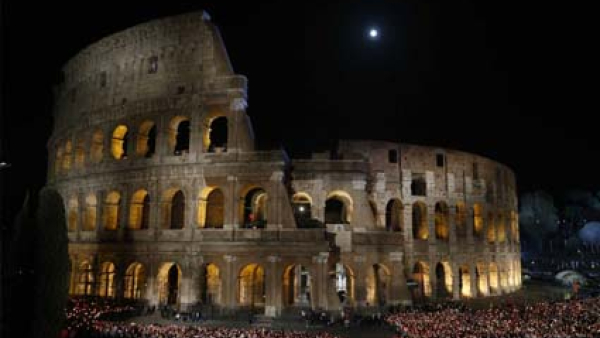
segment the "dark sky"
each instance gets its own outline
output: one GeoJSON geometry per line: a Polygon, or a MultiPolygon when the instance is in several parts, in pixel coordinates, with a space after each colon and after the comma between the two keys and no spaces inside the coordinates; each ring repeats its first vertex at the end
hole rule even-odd
{"type": "Polygon", "coordinates": [[[61,66],[79,50],[105,36],[147,20],[205,8],[220,28],[235,71],[249,77],[249,108],[260,147],[265,148],[282,144],[291,154],[326,148],[337,138],[372,138],[441,146],[479,153],[507,164],[516,171],[520,192],[543,188],[557,195],[569,188],[600,189],[596,162],[599,157],[598,124],[592,120],[599,110],[593,97],[598,95],[595,73],[598,56],[592,52],[597,44],[591,9],[565,2],[540,5],[531,2],[485,1],[320,1],[314,4],[288,1],[246,2],[241,5],[231,1],[120,1],[36,2],[2,0],[2,81],[1,160],[11,161],[12,167],[2,171],[4,202],[9,213],[22,200],[25,190],[42,186],[45,181],[47,157],[45,146],[51,130],[51,88],[61,66]],[[381,36],[378,41],[367,40],[367,31],[372,24],[380,28],[381,36]]]}

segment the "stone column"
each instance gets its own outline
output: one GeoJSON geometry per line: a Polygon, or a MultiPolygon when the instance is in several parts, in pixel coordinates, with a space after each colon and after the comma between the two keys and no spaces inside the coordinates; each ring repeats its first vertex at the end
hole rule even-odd
{"type": "Polygon", "coordinates": [[[328,263],[329,253],[327,252],[320,252],[318,256],[313,256],[314,276],[311,275],[312,290],[311,295],[311,304],[313,308],[319,308],[327,310],[329,309],[328,298],[328,284],[329,278],[327,261],[328,263]]]}
{"type": "Polygon", "coordinates": [[[459,266],[454,262],[452,262],[451,265],[453,282],[452,287],[452,295],[454,300],[459,300],[461,296],[460,283],[462,282],[460,281],[459,266]]]}
{"type": "Polygon", "coordinates": [[[267,257],[268,265],[265,271],[266,275],[265,278],[266,286],[265,284],[266,292],[265,311],[265,315],[271,317],[276,317],[281,314],[282,304],[282,276],[281,257],[272,255],[267,257]]]}
{"type": "Polygon", "coordinates": [[[483,296],[489,296],[490,292],[489,285],[489,280],[488,267],[484,262],[477,267],[479,271],[479,277],[482,281],[481,292],[483,296]]]}
{"type": "Polygon", "coordinates": [[[125,236],[125,232],[129,229],[129,208],[131,192],[131,188],[129,184],[125,183],[120,190],[121,196],[119,203],[119,216],[117,232],[117,241],[123,241],[125,236]]]}
{"type": "Polygon", "coordinates": [[[156,130],[155,149],[155,153],[158,157],[169,156],[174,155],[169,153],[169,148],[168,142],[169,136],[169,126],[168,121],[166,122],[163,120],[167,117],[161,116],[156,123],[156,130]]]}
{"type": "Polygon", "coordinates": [[[456,232],[457,224],[456,220],[457,222],[456,206],[455,205],[449,207],[448,214],[449,236],[450,249],[454,248],[457,244],[457,230],[456,232]]]}
{"type": "Polygon", "coordinates": [[[477,296],[477,287],[476,268],[476,264],[472,262],[469,264],[470,284],[470,293],[473,298],[477,296]]]}
{"type": "Polygon", "coordinates": [[[406,305],[412,303],[412,299],[406,284],[404,257],[403,252],[389,252],[389,258],[391,266],[391,283],[389,299],[389,303],[392,305],[402,304],[406,305]]]}
{"type": "Polygon", "coordinates": [[[282,208],[281,204],[282,202],[282,197],[280,191],[280,185],[282,181],[283,175],[282,171],[276,171],[271,174],[267,198],[267,229],[271,229],[276,230],[282,228],[282,214],[281,216],[282,208]]]}
{"type": "Polygon", "coordinates": [[[115,273],[114,277],[115,289],[115,297],[118,301],[124,298],[124,288],[126,269],[127,267],[122,264],[120,263],[122,262],[115,262],[115,273]]]}
{"type": "Polygon", "coordinates": [[[237,176],[228,175],[227,178],[227,187],[224,192],[225,203],[224,224],[224,229],[228,230],[237,229],[239,225],[240,220],[238,219],[239,211],[238,202],[239,204],[238,187],[238,180],[237,176]]]}
{"type": "Polygon", "coordinates": [[[147,268],[146,283],[146,287],[145,294],[150,306],[157,306],[159,302],[158,282],[157,278],[158,274],[159,263],[153,259],[148,262],[147,268]]]}
{"type": "Polygon", "coordinates": [[[224,308],[230,311],[237,307],[236,292],[237,283],[238,279],[238,275],[236,269],[236,265],[237,257],[233,255],[224,255],[223,257],[226,264],[225,265],[223,276],[221,277],[223,282],[222,285],[222,303],[224,308]]]}
{"type": "Polygon", "coordinates": [[[242,142],[241,133],[244,132],[245,114],[245,110],[247,106],[247,101],[243,98],[239,97],[231,100],[229,108],[228,129],[227,152],[239,152],[243,151],[243,147],[242,142]]]}
{"type": "MultiPolygon", "coordinates": [[[[85,199],[86,198],[85,193],[81,192],[80,190],[77,194],[78,208],[77,222],[76,235],[76,240],[80,240],[81,236],[80,232],[81,232],[84,226],[85,216],[87,207],[85,199]]],[[[67,216],[67,223],[68,221],[69,215],[69,211],[68,209],[66,210],[67,216]]]]}
{"type": "Polygon", "coordinates": [[[95,229],[97,238],[101,238],[102,235],[105,231],[104,226],[104,207],[106,195],[107,194],[105,190],[98,190],[96,196],[97,196],[96,215],[96,220],[95,229]]]}
{"type": "Polygon", "coordinates": [[[362,307],[366,306],[367,298],[366,282],[367,272],[366,257],[359,255],[354,256],[355,268],[355,274],[354,289],[355,301],[358,307],[362,307]]]}
{"type": "Polygon", "coordinates": [[[160,226],[160,222],[159,218],[160,210],[159,211],[160,205],[160,192],[158,188],[158,184],[157,181],[151,181],[148,185],[148,191],[150,200],[149,205],[150,210],[149,211],[149,218],[148,231],[156,235],[160,226]]]}

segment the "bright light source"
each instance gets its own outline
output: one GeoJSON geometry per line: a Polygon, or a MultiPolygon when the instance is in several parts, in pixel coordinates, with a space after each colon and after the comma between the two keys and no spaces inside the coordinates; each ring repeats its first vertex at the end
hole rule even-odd
{"type": "Polygon", "coordinates": [[[377,38],[379,34],[377,29],[373,28],[369,30],[369,36],[372,38],[377,38]]]}
{"type": "Polygon", "coordinates": [[[305,210],[304,206],[299,206],[299,210],[300,212],[304,212],[305,210]]]}

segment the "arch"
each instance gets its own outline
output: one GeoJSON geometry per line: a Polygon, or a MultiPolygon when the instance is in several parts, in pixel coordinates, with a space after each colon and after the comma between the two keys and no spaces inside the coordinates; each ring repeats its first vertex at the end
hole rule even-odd
{"type": "Polygon", "coordinates": [[[103,297],[111,298],[115,297],[115,265],[111,262],[104,262],[101,266],[100,274],[98,280],[99,278],[98,296],[103,297]]]}
{"type": "Polygon", "coordinates": [[[436,266],[436,279],[437,293],[437,297],[441,299],[446,298],[452,298],[452,293],[453,281],[452,270],[449,262],[439,262],[436,266]]]}
{"type": "Polygon", "coordinates": [[[78,227],[79,212],[79,208],[77,196],[73,196],[69,199],[68,206],[68,231],[71,232],[76,231],[78,227]]]}
{"type": "Polygon", "coordinates": [[[424,262],[420,261],[416,262],[413,268],[413,280],[417,283],[417,287],[412,290],[414,299],[422,299],[431,296],[431,292],[430,275],[429,265],[424,262]]]}
{"type": "Polygon", "coordinates": [[[436,239],[444,241],[449,241],[449,211],[446,203],[442,202],[435,203],[435,229],[436,239]]]}
{"type": "Polygon", "coordinates": [[[499,289],[499,285],[498,280],[499,282],[498,268],[496,263],[494,262],[490,262],[489,267],[489,284],[490,292],[495,293],[493,294],[498,293],[499,289]]]}
{"type": "Polygon", "coordinates": [[[463,265],[459,267],[459,285],[460,295],[463,297],[469,297],[473,296],[471,293],[471,278],[469,268],[467,265],[463,265]]]}
{"type": "Polygon", "coordinates": [[[292,204],[295,217],[297,221],[311,219],[312,217],[312,206],[313,202],[312,198],[308,193],[304,192],[296,192],[292,197],[292,204]]]}
{"type": "Polygon", "coordinates": [[[367,302],[375,306],[384,307],[387,303],[389,299],[391,286],[391,276],[390,271],[384,264],[373,264],[368,270],[366,280],[367,302]]]}
{"type": "Polygon", "coordinates": [[[386,229],[387,231],[402,232],[403,230],[403,206],[402,202],[398,199],[393,198],[389,200],[386,206],[385,223],[386,229]]]}
{"type": "Polygon", "coordinates": [[[146,276],[146,270],[142,264],[138,262],[130,264],[126,271],[124,282],[124,298],[131,299],[141,299],[145,298],[146,276]]]}
{"type": "Polygon", "coordinates": [[[283,293],[282,297],[284,306],[311,306],[312,277],[308,269],[302,265],[297,264],[295,265],[290,265],[285,268],[282,278],[283,293]]]}
{"type": "Polygon", "coordinates": [[[492,212],[488,212],[487,237],[487,242],[490,244],[494,244],[496,240],[496,231],[494,215],[492,212]]]}
{"type": "Polygon", "coordinates": [[[62,166],[62,171],[67,172],[71,169],[71,165],[73,156],[73,148],[71,140],[67,140],[65,144],[64,150],[64,154],[62,166]]]}
{"type": "Polygon", "coordinates": [[[265,291],[265,275],[264,268],[258,264],[248,264],[241,269],[238,278],[238,304],[242,306],[249,306],[252,308],[259,307],[263,307],[265,303],[266,292],[265,291]]]}
{"type": "Polygon", "coordinates": [[[353,200],[350,194],[344,191],[340,190],[336,190],[331,192],[327,195],[325,207],[325,224],[350,224],[352,220],[353,210],[353,200]]]}
{"type": "Polygon", "coordinates": [[[179,304],[180,296],[180,290],[182,279],[182,271],[179,265],[172,262],[168,262],[162,264],[158,272],[157,282],[159,294],[159,304],[174,305],[179,304]]]}
{"type": "Polygon", "coordinates": [[[130,208],[129,221],[129,229],[135,230],[144,229],[148,229],[149,227],[150,198],[148,192],[144,189],[140,189],[135,192],[132,196],[130,208]]]}
{"type": "Polygon", "coordinates": [[[456,220],[455,218],[456,228],[456,234],[457,238],[466,238],[467,236],[467,224],[466,220],[467,220],[466,208],[465,203],[459,201],[456,205],[455,210],[456,216],[455,214],[456,220]]]}
{"type": "Polygon", "coordinates": [[[75,151],[75,167],[79,169],[83,168],[85,164],[85,141],[83,138],[79,138],[76,142],[75,151]]]}
{"type": "Polygon", "coordinates": [[[75,294],[85,296],[93,294],[94,275],[92,266],[88,261],[84,261],[79,265],[77,273],[78,275],[76,281],[77,284],[75,288],[75,294]]]}
{"type": "Polygon", "coordinates": [[[228,132],[228,121],[227,117],[223,116],[219,116],[211,120],[209,126],[207,130],[208,144],[207,151],[211,153],[218,153],[227,151],[228,132]]]}
{"type": "Polygon", "coordinates": [[[348,304],[353,302],[355,298],[354,291],[355,276],[353,270],[348,266],[341,263],[336,263],[335,268],[335,275],[336,283],[335,281],[336,292],[339,298],[340,302],[344,305],[348,304]]]}
{"type": "Polygon", "coordinates": [[[224,199],[224,195],[221,189],[217,187],[212,186],[203,188],[200,194],[197,220],[200,228],[223,228],[224,222],[224,207],[225,203],[224,199]]]}
{"type": "Polygon", "coordinates": [[[212,263],[207,263],[202,266],[203,277],[202,282],[203,282],[201,292],[201,299],[204,304],[221,304],[221,292],[222,282],[220,274],[220,270],[216,264],[212,263]]]}
{"type": "Polygon", "coordinates": [[[107,196],[105,200],[104,208],[103,212],[104,224],[104,230],[114,230],[118,229],[120,220],[120,203],[121,197],[119,192],[115,191],[111,191],[107,196]]]}
{"type": "Polygon", "coordinates": [[[497,241],[500,245],[506,242],[506,228],[505,223],[504,216],[502,213],[498,214],[497,225],[497,241]]]}
{"type": "Polygon", "coordinates": [[[264,228],[267,222],[267,207],[268,197],[266,192],[261,186],[251,185],[243,189],[240,202],[241,208],[240,218],[242,222],[241,225],[244,228],[264,228]]]}
{"type": "Polygon", "coordinates": [[[86,196],[85,201],[84,219],[83,230],[86,231],[92,231],[96,229],[97,211],[97,199],[95,193],[90,193],[86,196]]]}
{"type": "Polygon", "coordinates": [[[118,160],[127,158],[128,129],[125,125],[118,125],[113,131],[112,135],[111,148],[111,152],[114,158],[118,160]]]}
{"type": "Polygon", "coordinates": [[[477,203],[473,205],[473,236],[477,238],[482,238],[483,234],[483,213],[481,205],[477,203]]]}
{"type": "Polygon", "coordinates": [[[136,146],[136,155],[140,157],[144,157],[148,158],[152,156],[155,152],[156,148],[156,124],[150,120],[145,120],[140,126],[138,132],[136,146]]]}
{"type": "Polygon", "coordinates": [[[228,128],[228,121],[226,116],[220,112],[211,112],[204,121],[205,131],[202,138],[204,152],[224,152],[227,150],[228,128]]]}
{"type": "Polygon", "coordinates": [[[185,222],[185,198],[183,193],[181,190],[177,190],[173,195],[171,201],[169,211],[170,209],[169,218],[169,229],[183,229],[185,222]]]}
{"type": "Polygon", "coordinates": [[[168,142],[169,148],[171,153],[178,156],[189,152],[190,140],[190,121],[188,117],[182,116],[176,116],[171,119],[169,126],[169,134],[168,142]]]}
{"type": "Polygon", "coordinates": [[[102,131],[101,130],[97,130],[93,133],[92,137],[90,149],[90,158],[93,163],[99,163],[102,159],[103,155],[104,143],[104,135],[102,131]]]}
{"type": "Polygon", "coordinates": [[[477,296],[486,296],[488,292],[488,277],[486,274],[486,267],[484,263],[477,263],[475,266],[475,274],[476,278],[475,280],[477,292],[477,296]]]}
{"type": "Polygon", "coordinates": [[[427,217],[427,206],[422,202],[414,202],[412,209],[412,220],[413,238],[419,240],[427,240],[429,236],[429,233],[427,217]]]}
{"type": "Polygon", "coordinates": [[[62,173],[62,168],[64,159],[63,148],[62,146],[58,145],[56,151],[54,167],[54,172],[56,175],[62,173]]]}

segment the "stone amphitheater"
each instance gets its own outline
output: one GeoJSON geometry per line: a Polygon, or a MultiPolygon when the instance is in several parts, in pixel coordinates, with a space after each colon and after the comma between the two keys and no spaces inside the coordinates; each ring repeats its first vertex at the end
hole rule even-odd
{"type": "Polygon", "coordinates": [[[71,294],[132,299],[184,309],[205,304],[226,313],[251,308],[278,317],[288,309],[309,308],[337,311],[341,308],[371,308],[436,299],[457,299],[498,295],[514,291],[522,286],[515,174],[507,167],[485,157],[449,149],[383,141],[341,140],[331,152],[314,152],[309,159],[293,159],[283,150],[255,150],[252,122],[247,114],[247,78],[234,73],[218,30],[207,13],[202,11],[150,21],[108,36],[82,50],[64,65],[60,82],[55,89],[54,128],[47,145],[49,153],[48,186],[57,189],[64,200],[68,224],[71,294]]]}

